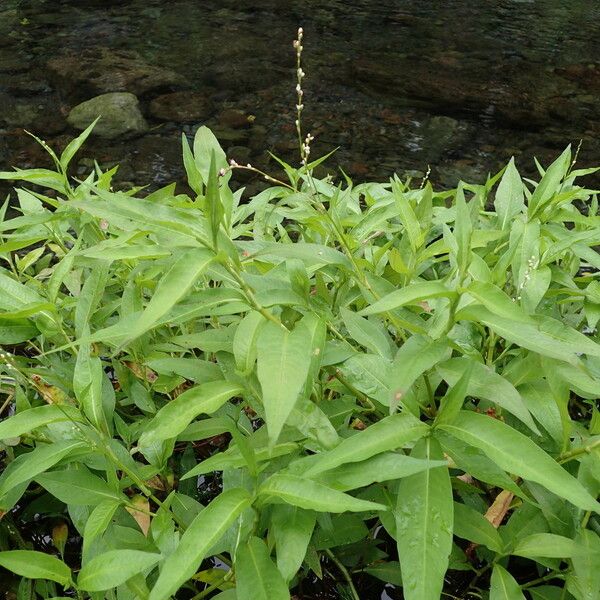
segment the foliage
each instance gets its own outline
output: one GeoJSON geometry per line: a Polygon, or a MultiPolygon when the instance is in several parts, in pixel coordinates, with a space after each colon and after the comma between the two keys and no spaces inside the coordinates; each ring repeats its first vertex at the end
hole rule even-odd
{"type": "Polygon", "coordinates": [[[177,193],[172,185],[141,198],[137,192],[112,191],[113,171],[96,170],[80,183],[68,178],[68,165],[90,129],[54,158],[56,170],[33,169],[0,174],[26,186],[16,191],[20,216],[2,219],[0,290],[3,412],[11,414],[0,423],[5,467],[0,479],[0,565],[20,576],[19,598],[57,598],[75,590],[79,598],[123,600],[214,597],[223,600],[285,600],[308,573],[336,575],[341,593],[358,599],[356,580],[374,576],[402,587],[407,600],[437,600],[458,570],[466,573],[467,585],[458,595],[481,590],[492,599],[540,598],[598,599],[600,587],[600,418],[595,404],[600,392],[600,346],[596,327],[600,316],[598,199],[575,181],[590,171],[573,170],[569,148],[536,181],[522,181],[513,162],[483,185],[461,184],[457,190],[436,192],[427,181],[417,188],[395,177],[388,183],[340,184],[312,175],[318,160],[296,169],[282,163],[288,178],[242,203],[242,191],[231,192],[226,157],[211,132],[201,127],[191,149],[184,138],[184,160],[193,197],[177,193]],[[56,555],[34,549],[12,523],[35,516],[60,520],[53,534],[56,555]],[[222,484],[212,497],[199,496],[208,482],[222,484]],[[64,552],[74,537],[82,545],[77,552],[64,552]]]}

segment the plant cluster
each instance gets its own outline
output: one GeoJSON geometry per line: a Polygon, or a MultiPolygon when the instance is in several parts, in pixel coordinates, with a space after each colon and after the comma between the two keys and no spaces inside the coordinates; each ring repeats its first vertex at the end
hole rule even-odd
{"type": "Polygon", "coordinates": [[[0,244],[1,444],[4,467],[0,480],[0,566],[20,576],[17,598],[149,600],[217,598],[221,600],[288,600],[309,576],[337,578],[341,597],[361,598],[360,583],[371,576],[401,587],[406,600],[435,600],[443,596],[539,600],[600,598],[600,417],[599,270],[600,219],[595,193],[575,183],[592,170],[574,170],[569,148],[536,181],[523,181],[513,163],[484,183],[441,192],[394,177],[387,183],[339,184],[312,175],[320,159],[296,168],[281,162],[286,178],[247,201],[230,189],[231,167],[211,131],[200,128],[191,149],[184,137],[183,154],[192,195],[177,194],[173,184],[141,198],[137,190],[114,192],[110,184],[116,170],[94,172],[78,183],[67,176],[69,163],[90,132],[91,127],[58,155],[48,148],[57,169],[15,170],[0,177],[24,183],[16,193],[17,216],[0,215],[0,244]],[[19,530],[23,522],[51,520],[55,552],[38,550],[19,530]],[[458,591],[452,583],[461,570],[466,585],[458,591]]]}

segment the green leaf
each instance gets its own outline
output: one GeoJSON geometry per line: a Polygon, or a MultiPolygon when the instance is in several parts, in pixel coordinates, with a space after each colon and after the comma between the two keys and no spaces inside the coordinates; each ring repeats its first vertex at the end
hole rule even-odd
{"type": "Polygon", "coordinates": [[[252,536],[248,541],[239,547],[236,560],[236,600],[290,600],[290,595],[287,586],[282,575],[272,561],[267,548],[262,540],[252,536]]]}
{"type": "Polygon", "coordinates": [[[126,339],[135,339],[156,325],[160,319],[170,311],[182,298],[186,296],[198,279],[206,270],[214,258],[214,254],[204,249],[193,249],[181,254],[174,262],[158,283],[154,294],[143,312],[132,326],[130,331],[125,331],[126,339]]]}
{"type": "Polygon", "coordinates": [[[27,341],[35,337],[40,333],[37,327],[30,322],[24,319],[20,320],[16,320],[8,323],[0,323],[0,344],[6,345],[17,344],[27,341]]]}
{"type": "Polygon", "coordinates": [[[529,438],[498,420],[488,416],[467,411],[462,411],[457,419],[452,423],[439,424],[440,428],[470,445],[480,449],[501,468],[523,478],[540,484],[560,497],[585,510],[600,511],[600,504],[594,500],[581,484],[529,438]]]}
{"type": "Polygon", "coordinates": [[[30,452],[22,454],[9,464],[5,469],[0,477],[0,498],[9,492],[12,488],[32,479],[41,473],[52,467],[64,458],[75,453],[89,450],[89,446],[85,442],[70,440],[63,441],[45,445],[40,445],[30,452]]]}
{"type": "Polygon", "coordinates": [[[429,461],[394,452],[383,452],[364,461],[345,464],[325,472],[318,476],[319,481],[332,488],[343,491],[364,487],[376,482],[381,482],[400,479],[428,469],[447,465],[446,461],[429,461]]]}
{"type": "Polygon", "coordinates": [[[456,193],[455,204],[456,215],[454,224],[453,233],[457,243],[457,263],[459,271],[463,277],[467,273],[468,265],[470,261],[471,243],[471,238],[473,227],[470,207],[466,203],[462,182],[460,182],[456,193]]]}
{"type": "Polygon", "coordinates": [[[82,343],[79,348],[76,361],[73,380],[73,389],[84,413],[97,428],[105,434],[109,434],[110,430],[107,414],[113,411],[104,411],[102,390],[104,373],[100,358],[90,355],[90,344],[82,343]]]}
{"type": "Polygon", "coordinates": [[[216,251],[218,237],[224,214],[224,210],[219,191],[219,184],[218,175],[216,163],[215,153],[213,149],[211,152],[209,172],[206,190],[205,207],[208,220],[211,230],[213,246],[216,251]]]}
{"type": "Polygon", "coordinates": [[[528,211],[528,215],[530,219],[541,211],[551,200],[556,195],[561,191],[559,185],[566,174],[571,161],[571,148],[570,144],[563,152],[548,168],[540,181],[537,185],[529,201],[528,211]]]}
{"type": "Polygon", "coordinates": [[[342,307],[340,313],[351,337],[364,347],[385,358],[391,360],[392,358],[391,347],[389,338],[386,334],[384,328],[353,312],[342,307]]]}
{"type": "Polygon", "coordinates": [[[94,508],[86,521],[83,536],[83,556],[85,557],[88,549],[93,541],[107,530],[110,523],[117,509],[121,504],[117,501],[110,499],[103,501],[94,508]]]}
{"type": "Polygon", "coordinates": [[[18,437],[35,429],[56,422],[63,422],[82,421],[81,413],[74,407],[67,405],[56,405],[46,405],[26,410],[19,413],[0,422],[0,440],[8,438],[18,437]]]}
{"type": "Polygon", "coordinates": [[[205,184],[208,182],[210,175],[211,163],[214,154],[214,165],[217,171],[228,166],[226,156],[217,139],[210,129],[206,126],[202,126],[197,130],[194,141],[193,147],[195,162],[202,179],[205,184]]]}
{"type": "Polygon", "coordinates": [[[109,277],[109,261],[99,260],[94,267],[89,273],[82,287],[81,292],[78,297],[75,312],[75,331],[77,337],[81,337],[92,321],[92,318],[103,296],[109,277]]]}
{"type": "Polygon", "coordinates": [[[505,170],[495,195],[494,204],[498,218],[498,222],[500,229],[505,230],[510,229],[513,218],[524,211],[525,207],[524,196],[524,185],[518,172],[515,165],[514,157],[512,157],[505,170]]]}
{"type": "Polygon", "coordinates": [[[241,374],[247,376],[253,370],[257,354],[257,346],[256,342],[262,326],[265,322],[265,318],[257,311],[251,311],[242,319],[236,328],[233,343],[233,351],[235,358],[237,368],[241,374]]]}
{"type": "Polygon", "coordinates": [[[121,549],[117,550],[109,550],[93,558],[83,566],[78,576],[77,582],[78,588],[90,592],[104,591],[118,587],[137,574],[145,571],[157,563],[163,557],[158,554],[134,550],[121,549]]]}
{"type": "Polygon", "coordinates": [[[36,551],[22,550],[13,550],[0,552],[0,566],[18,575],[32,579],[42,579],[54,581],[64,586],[68,586],[71,580],[71,570],[64,562],[57,558],[48,554],[36,551]]]}
{"type": "Polygon", "coordinates": [[[315,475],[347,463],[359,462],[386,451],[397,449],[408,443],[423,437],[430,428],[409,413],[387,416],[363,431],[341,441],[338,446],[329,451],[321,453],[304,474],[308,477],[314,477],[315,475]]]}
{"type": "Polygon", "coordinates": [[[390,392],[390,406],[394,409],[399,404],[403,405],[403,399],[406,395],[417,378],[441,361],[447,359],[451,354],[451,350],[446,339],[433,340],[424,336],[412,335],[401,347],[397,353],[391,369],[388,385],[390,392]]]}
{"type": "Polygon", "coordinates": [[[275,444],[287,419],[292,411],[305,384],[311,363],[311,338],[308,331],[299,324],[291,332],[269,321],[262,328],[258,338],[257,355],[257,372],[261,387],[270,445],[275,444]]]}
{"type": "Polygon", "coordinates": [[[567,589],[579,600],[598,600],[600,589],[600,537],[596,532],[586,529],[580,531],[574,540],[577,550],[572,559],[574,574],[569,576],[567,580],[567,589]]]}
{"type": "Polygon", "coordinates": [[[266,503],[275,503],[282,502],[305,509],[331,513],[373,511],[387,510],[387,506],[359,499],[314,481],[293,475],[283,474],[275,474],[265,481],[258,489],[258,496],[266,503]]]}
{"type": "Polygon", "coordinates": [[[60,165],[65,173],[73,157],[85,142],[100,118],[98,117],[76,138],[70,141],[60,156],[60,165]]]}
{"type": "Polygon", "coordinates": [[[553,558],[560,558],[564,559],[573,557],[578,552],[578,547],[573,540],[562,536],[549,533],[539,533],[527,536],[519,540],[511,553],[518,556],[535,559],[536,557],[553,558]]]}
{"type": "Polygon", "coordinates": [[[74,505],[96,505],[107,500],[123,502],[125,498],[117,492],[104,480],[90,472],[87,468],[81,466],[77,469],[47,472],[36,476],[35,480],[54,496],[64,503],[74,505]]]}
{"type": "Polygon", "coordinates": [[[7,273],[4,269],[0,269],[0,309],[7,311],[14,311],[19,310],[28,305],[33,304],[43,304],[46,300],[34,291],[31,287],[22,284],[11,277],[7,273]]]}
{"type": "MultiPolygon", "coordinates": [[[[440,597],[452,547],[453,513],[452,487],[447,466],[429,469],[401,480],[398,490],[395,515],[396,521],[398,554],[401,565],[404,597],[408,600],[432,600],[440,597]]],[[[432,438],[425,438],[416,443],[411,456],[428,460],[440,460],[444,457],[438,442],[432,438]]]]}
{"type": "Polygon", "coordinates": [[[501,553],[503,548],[503,542],[498,532],[494,527],[481,513],[470,507],[460,503],[454,503],[454,535],[478,544],[484,545],[496,553],[501,553]]]}
{"type": "Polygon", "coordinates": [[[165,560],[158,578],[149,596],[149,600],[166,600],[178,590],[182,584],[192,577],[207,553],[245,509],[250,506],[251,499],[248,493],[240,488],[233,488],[220,494],[205,508],[195,517],[184,533],[175,551],[165,560]]]}
{"type": "Polygon", "coordinates": [[[526,405],[518,392],[510,382],[497,373],[493,369],[470,358],[464,357],[452,359],[437,366],[437,370],[450,385],[456,385],[468,370],[472,370],[467,387],[467,394],[476,398],[484,399],[494,403],[508,411],[518,418],[534,432],[539,435],[539,431],[526,405]]]}
{"type": "Polygon", "coordinates": [[[539,315],[532,316],[532,324],[505,318],[491,312],[482,306],[469,306],[457,313],[456,320],[465,319],[477,321],[487,326],[504,339],[521,347],[551,358],[555,358],[578,365],[580,353],[600,357],[600,345],[576,330],[557,320],[547,316],[539,315]]]}
{"type": "Polygon", "coordinates": [[[183,432],[192,420],[201,414],[211,414],[217,410],[231,398],[242,393],[243,389],[237,384],[222,380],[201,384],[186,391],[160,409],[143,431],[139,441],[141,447],[148,446],[159,441],[172,438],[183,432]]]}
{"type": "Polygon", "coordinates": [[[490,600],[525,600],[525,596],[523,594],[520,587],[513,577],[500,565],[496,563],[494,566],[491,578],[490,600]]]}
{"type": "MultiPolygon", "coordinates": [[[[202,461],[188,472],[181,476],[181,481],[200,475],[217,471],[222,471],[241,468],[248,465],[248,460],[236,444],[226,451],[217,453],[202,461]]],[[[280,443],[271,448],[267,447],[259,448],[253,452],[253,458],[255,463],[259,463],[272,460],[280,456],[285,456],[297,450],[299,446],[295,443],[280,443]]]]}
{"type": "Polygon", "coordinates": [[[197,196],[201,195],[203,182],[199,170],[195,163],[193,154],[191,150],[186,136],[184,132],[182,132],[182,150],[184,166],[187,175],[189,187],[195,192],[197,196]]]}
{"type": "Polygon", "coordinates": [[[476,281],[472,281],[466,289],[469,295],[476,299],[487,309],[496,316],[504,317],[508,319],[530,323],[534,322],[529,315],[524,312],[519,305],[510,298],[503,290],[489,282],[476,281]]]}
{"type": "Polygon", "coordinates": [[[414,283],[390,293],[358,313],[359,315],[363,316],[382,313],[391,311],[408,304],[414,304],[427,299],[442,297],[453,298],[457,296],[456,292],[447,288],[442,282],[422,282],[414,283]]]}
{"type": "Polygon", "coordinates": [[[271,514],[271,524],[268,532],[273,535],[277,553],[277,566],[285,581],[290,582],[302,565],[314,529],[316,518],[314,512],[301,509],[295,506],[282,504],[273,506],[271,514]]]}
{"type": "Polygon", "coordinates": [[[435,418],[434,425],[438,425],[441,423],[451,423],[456,419],[463,406],[473,371],[474,361],[469,361],[459,378],[450,388],[440,403],[440,408],[435,418]]]}
{"type": "Polygon", "coordinates": [[[457,467],[461,469],[466,473],[478,480],[503,489],[511,491],[516,495],[522,497],[523,493],[517,484],[494,462],[480,450],[436,428],[433,433],[442,446],[444,452],[456,463],[457,467]]]}

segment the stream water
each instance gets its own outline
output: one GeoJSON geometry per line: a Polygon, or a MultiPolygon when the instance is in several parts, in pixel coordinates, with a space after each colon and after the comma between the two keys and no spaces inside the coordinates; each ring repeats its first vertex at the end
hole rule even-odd
{"type": "MultiPolygon", "coordinates": [[[[30,130],[59,148],[76,133],[65,120],[73,105],[105,92],[128,91],[138,96],[147,125],[145,132],[131,138],[93,138],[79,157],[78,174],[88,171],[95,157],[103,165],[121,163],[120,181],[158,185],[184,180],[180,156],[181,130],[191,136],[200,123],[213,128],[231,157],[274,171],[278,168],[267,152],[298,162],[293,128],[295,95],[293,38],[299,25],[305,27],[305,127],[315,135],[313,156],[340,147],[326,165],[331,173],[340,166],[355,179],[386,179],[392,172],[421,174],[431,165],[433,182],[447,187],[461,179],[480,181],[515,154],[519,166],[526,174],[534,174],[533,156],[546,163],[569,143],[582,143],[579,164],[588,164],[600,158],[600,54],[596,48],[600,25],[600,4],[591,0],[448,0],[444,1],[373,0],[260,0],[0,0],[0,168],[39,166],[46,158],[22,129],[30,130]]],[[[252,192],[259,183],[247,182],[252,192]]]]}

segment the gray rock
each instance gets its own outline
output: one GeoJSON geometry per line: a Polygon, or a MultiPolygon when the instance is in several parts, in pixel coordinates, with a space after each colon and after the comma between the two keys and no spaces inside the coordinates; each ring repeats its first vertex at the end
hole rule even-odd
{"type": "Polygon", "coordinates": [[[111,139],[126,135],[139,134],[147,131],[148,126],[141,113],[137,97],[130,93],[117,92],[105,94],[95,97],[76,106],[70,111],[67,120],[70,125],[78,129],[84,129],[99,116],[101,117],[94,130],[94,134],[102,137],[111,139]]]}

